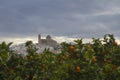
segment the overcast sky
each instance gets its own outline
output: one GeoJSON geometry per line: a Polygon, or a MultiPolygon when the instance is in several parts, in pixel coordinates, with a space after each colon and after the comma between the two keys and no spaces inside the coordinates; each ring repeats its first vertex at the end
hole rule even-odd
{"type": "Polygon", "coordinates": [[[118,37],[119,39],[120,35],[120,0],[0,0],[0,37],[5,37],[10,38],[15,37],[17,38],[35,36],[36,38],[38,34],[46,35],[49,34],[55,36],[60,36],[77,37],[88,38],[97,37],[101,37],[105,34],[111,33],[118,37]]]}

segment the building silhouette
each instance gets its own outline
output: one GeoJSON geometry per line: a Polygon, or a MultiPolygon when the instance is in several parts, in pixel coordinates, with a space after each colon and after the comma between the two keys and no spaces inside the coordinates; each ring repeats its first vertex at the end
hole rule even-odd
{"type": "Polygon", "coordinates": [[[56,47],[57,45],[57,41],[53,40],[49,34],[48,36],[47,34],[46,39],[41,39],[41,35],[39,33],[38,38],[38,44],[41,45],[45,45],[53,47],[56,47]]]}

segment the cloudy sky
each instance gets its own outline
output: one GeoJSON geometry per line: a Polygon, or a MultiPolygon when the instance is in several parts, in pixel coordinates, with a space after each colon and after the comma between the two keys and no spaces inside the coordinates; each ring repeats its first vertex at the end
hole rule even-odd
{"type": "Polygon", "coordinates": [[[78,37],[77,38],[81,37],[84,38],[101,37],[105,34],[111,33],[115,35],[115,36],[119,38],[120,36],[120,4],[120,0],[0,0],[0,36],[1,40],[11,40],[9,41],[15,40],[18,42],[27,39],[37,40],[37,36],[39,33],[45,36],[48,34],[49,34],[62,40],[65,37],[74,38],[78,37]]]}

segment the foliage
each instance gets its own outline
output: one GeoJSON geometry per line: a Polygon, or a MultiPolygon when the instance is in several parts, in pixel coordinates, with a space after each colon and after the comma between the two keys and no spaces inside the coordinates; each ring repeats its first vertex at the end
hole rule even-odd
{"type": "Polygon", "coordinates": [[[10,50],[10,46],[12,43],[5,44],[7,43],[3,42],[0,45],[0,79],[3,80],[120,80],[120,47],[115,40],[114,36],[110,34],[106,34],[102,40],[98,38],[98,39],[93,38],[93,41],[90,43],[84,43],[83,44],[82,39],[74,40],[75,44],[70,44],[65,42],[61,43],[62,48],[61,49],[61,53],[57,54],[50,51],[48,50],[50,49],[45,49],[42,54],[40,54],[36,52],[37,50],[32,41],[27,41],[26,44],[28,54],[26,56],[22,56],[21,54],[14,53],[14,51],[10,50]]]}

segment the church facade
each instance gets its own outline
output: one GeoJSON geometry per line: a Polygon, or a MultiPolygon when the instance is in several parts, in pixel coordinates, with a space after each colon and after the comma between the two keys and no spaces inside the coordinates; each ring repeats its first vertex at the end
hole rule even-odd
{"type": "Polygon", "coordinates": [[[41,35],[39,33],[38,38],[38,44],[41,45],[47,45],[52,47],[56,47],[57,45],[57,41],[53,40],[49,34],[48,36],[47,34],[46,39],[41,39],[41,35]]]}

